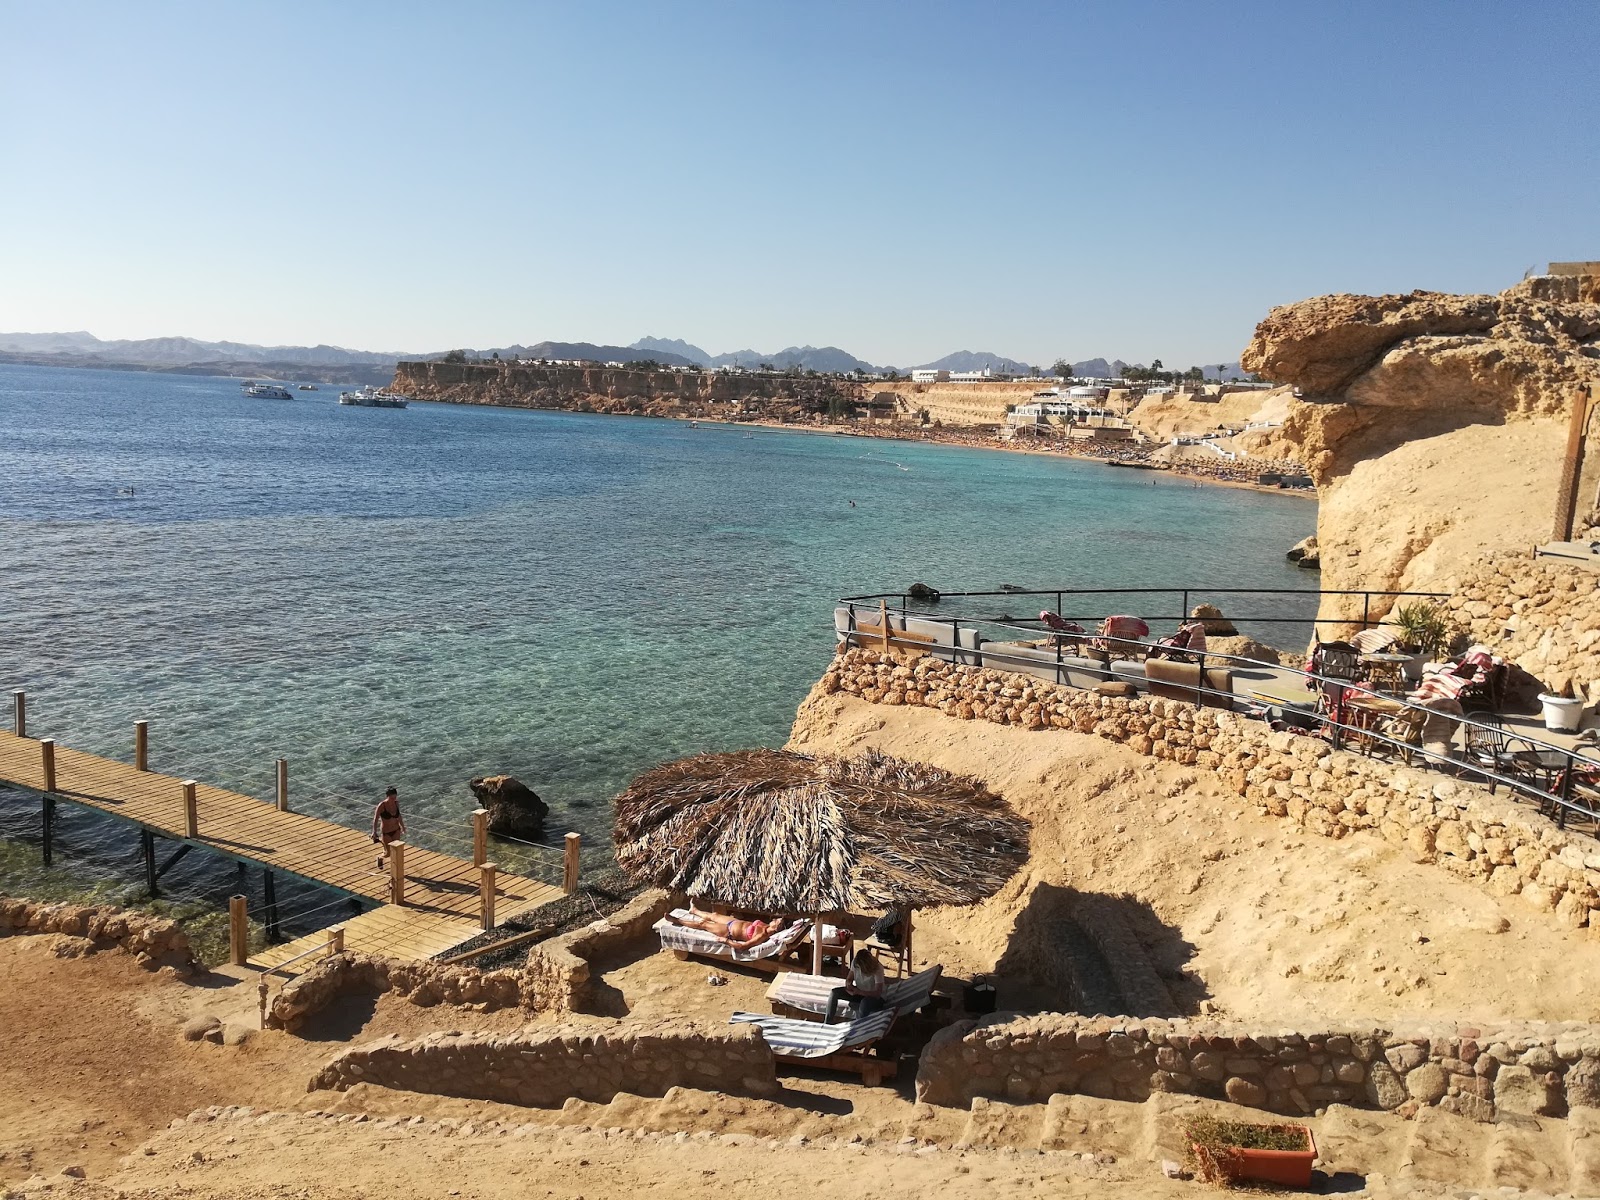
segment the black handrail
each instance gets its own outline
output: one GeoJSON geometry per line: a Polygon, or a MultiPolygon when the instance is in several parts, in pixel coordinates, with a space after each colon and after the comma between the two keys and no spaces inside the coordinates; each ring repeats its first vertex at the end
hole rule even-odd
{"type": "MultiPolygon", "coordinates": [[[[1206,667],[1220,662],[1298,676],[1313,696],[1335,695],[1330,708],[1302,714],[1319,722],[1334,750],[1352,739],[1367,748],[1379,743],[1436,765],[1446,764],[1493,787],[1504,785],[1515,798],[1535,801],[1542,814],[1552,815],[1562,828],[1570,815],[1592,822],[1588,834],[1600,841],[1600,810],[1573,800],[1573,785],[1578,772],[1600,772],[1600,746],[1593,757],[1521,732],[1509,733],[1502,725],[1473,720],[1471,716],[1441,713],[1401,696],[1381,696],[1410,712],[1450,720],[1462,731],[1471,728],[1528,743],[1540,755],[1554,755],[1559,759],[1539,763],[1549,782],[1542,788],[1519,776],[1480,766],[1449,753],[1438,754],[1420,743],[1404,742],[1376,728],[1347,722],[1345,692],[1362,686],[1357,682],[1223,652],[1174,651],[1199,668],[1197,684],[1175,683],[1165,685],[1195,695],[1216,698],[1218,707],[1234,712],[1241,702],[1248,706],[1241,715],[1295,707],[1247,699],[1234,692],[1213,688],[1207,683],[1206,667]]],[[[1049,661],[986,648],[989,643],[978,639],[970,649],[961,644],[962,627],[990,626],[1018,633],[1040,634],[1040,622],[1007,622],[981,618],[944,617],[920,612],[905,614],[923,622],[951,625],[951,645],[917,646],[935,655],[949,654],[951,661],[982,667],[994,663],[1017,674],[1016,665],[1036,667],[1052,665],[1049,661]]],[[[1069,667],[1128,680],[1114,669],[1115,659],[1083,669],[1066,662],[1065,641],[1094,641],[1148,651],[1155,643],[1095,635],[1058,635],[1046,629],[1055,645],[1056,685],[1076,687],[1066,674],[1069,667]]],[[[860,634],[856,629],[856,606],[850,603],[848,628],[837,632],[846,644],[873,649],[881,634],[860,634]]],[[[907,646],[907,641],[894,641],[902,630],[889,633],[891,645],[907,646]]]]}

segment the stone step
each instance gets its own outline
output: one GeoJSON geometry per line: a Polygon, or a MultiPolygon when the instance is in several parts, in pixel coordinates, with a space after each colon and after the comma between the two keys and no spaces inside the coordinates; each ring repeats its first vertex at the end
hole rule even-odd
{"type": "Polygon", "coordinates": [[[1492,1126],[1478,1125],[1480,1130],[1489,1133],[1482,1184],[1497,1187],[1513,1187],[1553,1194],[1567,1190],[1569,1186],[1571,1156],[1567,1132],[1556,1120],[1504,1122],[1492,1126]]]}
{"type": "Polygon", "coordinates": [[[1402,1177],[1463,1185],[1475,1185],[1487,1177],[1488,1126],[1432,1107],[1424,1107],[1415,1116],[1397,1173],[1402,1177]]]}
{"type": "Polygon", "coordinates": [[[1045,1123],[1045,1110],[1035,1104],[1015,1104],[978,1097],[972,1100],[965,1125],[955,1144],[955,1148],[1000,1149],[1039,1148],[1045,1123]]]}

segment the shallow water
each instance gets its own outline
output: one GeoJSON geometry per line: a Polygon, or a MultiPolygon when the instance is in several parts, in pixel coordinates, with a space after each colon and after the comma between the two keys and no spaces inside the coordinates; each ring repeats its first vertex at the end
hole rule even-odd
{"type": "MultiPolygon", "coordinates": [[[[0,688],[28,689],[31,734],[126,758],[134,719],[150,720],[153,767],[269,796],[274,758],[289,758],[295,807],[361,827],[385,783],[399,786],[418,842],[462,847],[471,776],[507,770],[534,786],[552,806],[551,833],[574,829],[604,853],[610,796],[647,765],[696,751],[782,743],[801,699],[830,656],[832,600],[924,580],[948,590],[998,587],[1314,587],[1282,554],[1314,527],[1314,506],[1298,498],[1208,487],[1067,459],[644,419],[427,404],[401,411],[339,408],[332,388],[282,401],[244,399],[235,381],[187,376],[0,366],[0,688]]],[[[88,882],[140,878],[132,831],[63,806],[57,871],[88,882]]],[[[234,887],[231,867],[193,854],[168,877],[172,891],[215,895],[234,887]]],[[[37,842],[40,816],[32,802],[0,792],[0,838],[37,842]]],[[[0,890],[22,883],[0,856],[0,890]]],[[[498,847],[500,862],[526,865],[517,847],[498,847]]]]}

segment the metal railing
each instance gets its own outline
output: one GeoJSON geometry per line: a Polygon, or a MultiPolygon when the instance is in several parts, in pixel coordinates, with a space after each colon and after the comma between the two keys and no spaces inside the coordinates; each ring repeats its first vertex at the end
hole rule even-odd
{"type": "MultiPolygon", "coordinates": [[[[1266,720],[1275,709],[1288,729],[1327,740],[1333,750],[1350,749],[1369,755],[1382,749],[1421,763],[1488,786],[1491,793],[1503,786],[1514,800],[1533,804],[1563,828],[1570,819],[1586,824],[1585,832],[1600,841],[1600,747],[1563,746],[1502,724],[1498,714],[1458,714],[1439,711],[1405,696],[1379,693],[1364,682],[1220,652],[1198,652],[1162,647],[1164,657],[1196,667],[1192,680],[1150,680],[1134,654],[1146,654],[1158,644],[1093,634],[1060,634],[1037,621],[945,617],[909,610],[888,613],[902,624],[887,635],[890,648],[926,653],[960,664],[1004,670],[1071,687],[1084,688],[1072,676],[1132,684],[1161,698],[1179,699],[1266,720]],[[1023,647],[976,637],[984,627],[1051,640],[1054,658],[1022,653],[1023,647]],[[1257,671],[1265,684],[1247,696],[1215,685],[1214,669],[1221,667],[1234,674],[1257,671]],[[905,637],[905,619],[952,627],[951,642],[924,642],[905,637]],[[1066,652],[1069,641],[1126,647],[1128,658],[1086,659],[1066,652]],[[1422,741],[1428,721],[1441,719],[1452,723],[1442,752],[1422,741]],[[1306,703],[1259,694],[1297,685],[1306,692],[1306,703]],[[1409,737],[1395,733],[1404,715],[1413,729],[1409,737]],[[961,643],[962,628],[972,635],[969,646],[961,643]],[[1458,735],[1464,741],[1458,755],[1454,743],[1458,735]],[[1053,668],[1053,679],[1039,673],[1053,668]],[[1386,707],[1370,707],[1373,699],[1386,707]]],[[[882,632],[860,633],[856,627],[856,605],[865,600],[886,601],[886,596],[840,601],[851,606],[849,628],[835,630],[843,643],[871,650],[884,645],[882,632]]],[[[875,628],[877,603],[860,611],[875,628]]],[[[986,596],[1019,594],[1010,591],[960,594],[986,596]]],[[[1422,593],[1351,593],[1355,595],[1427,595],[1422,593]]]]}

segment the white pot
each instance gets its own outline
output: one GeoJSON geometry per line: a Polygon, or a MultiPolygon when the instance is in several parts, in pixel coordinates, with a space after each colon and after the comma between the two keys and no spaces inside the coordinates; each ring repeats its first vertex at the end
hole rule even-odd
{"type": "Polygon", "coordinates": [[[1576,733],[1582,720],[1585,703],[1583,699],[1540,694],[1544,722],[1549,732],[1576,733]]]}

